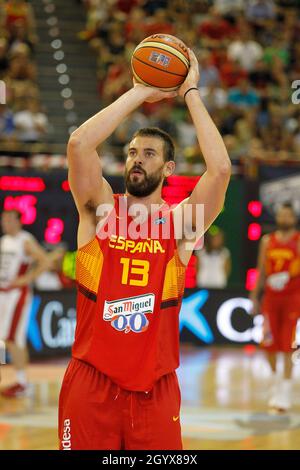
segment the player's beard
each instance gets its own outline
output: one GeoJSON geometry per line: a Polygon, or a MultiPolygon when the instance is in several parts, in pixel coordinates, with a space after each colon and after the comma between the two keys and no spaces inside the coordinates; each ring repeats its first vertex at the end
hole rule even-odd
{"type": "Polygon", "coordinates": [[[157,171],[148,175],[146,173],[143,169],[139,167],[134,167],[139,169],[143,173],[144,177],[136,176],[131,177],[131,173],[134,168],[129,171],[125,170],[125,184],[127,192],[133,196],[138,197],[144,197],[148,196],[154,192],[157,188],[161,182],[163,178],[162,172],[163,164],[157,171]]]}

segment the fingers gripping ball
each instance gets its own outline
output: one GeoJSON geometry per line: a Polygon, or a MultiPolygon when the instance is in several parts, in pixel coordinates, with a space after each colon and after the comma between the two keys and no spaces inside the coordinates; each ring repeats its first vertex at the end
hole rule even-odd
{"type": "Polygon", "coordinates": [[[132,71],[135,78],[138,82],[148,86],[156,87],[164,91],[169,91],[176,90],[184,81],[188,73],[190,64],[189,59],[188,50],[185,44],[180,40],[173,36],[165,34],[156,34],[144,39],[136,48],[133,53],[131,61],[132,71]]]}

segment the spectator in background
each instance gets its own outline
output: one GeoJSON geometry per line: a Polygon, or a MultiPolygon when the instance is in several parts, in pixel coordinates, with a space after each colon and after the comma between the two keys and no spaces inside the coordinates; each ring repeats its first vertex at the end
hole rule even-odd
{"type": "Polygon", "coordinates": [[[38,100],[32,99],[27,99],[29,100],[24,100],[22,110],[21,110],[15,114],[15,124],[17,133],[17,137],[21,142],[28,143],[33,143],[38,142],[44,140],[47,132],[48,120],[46,115],[40,109],[40,104],[38,100]]]}
{"type": "Polygon", "coordinates": [[[203,101],[209,112],[212,112],[216,110],[220,110],[225,108],[227,104],[227,96],[228,94],[226,90],[222,87],[216,86],[217,85],[212,83],[209,87],[207,87],[201,88],[201,94],[203,101]]]}
{"type": "Polygon", "coordinates": [[[147,16],[151,16],[154,15],[157,10],[162,9],[167,9],[168,5],[168,0],[143,0],[141,3],[144,9],[147,14],[147,16]]]}
{"type": "Polygon", "coordinates": [[[153,15],[154,16],[150,17],[146,20],[145,27],[145,31],[147,36],[149,36],[158,33],[170,34],[174,34],[174,27],[172,23],[170,21],[168,17],[168,11],[163,9],[157,9],[153,15]]]}
{"type": "Polygon", "coordinates": [[[36,40],[36,36],[31,36],[29,39],[25,25],[22,23],[15,23],[13,29],[13,30],[9,38],[9,48],[11,53],[13,53],[15,48],[22,44],[26,45],[30,50],[32,54],[33,53],[36,40]]]}
{"type": "Polygon", "coordinates": [[[197,257],[197,286],[207,288],[226,288],[231,269],[231,256],[229,250],[224,245],[224,235],[223,231],[215,226],[214,226],[205,234],[205,246],[200,250],[196,250],[195,253],[197,257]]]}
{"type": "Polygon", "coordinates": [[[274,37],[270,46],[267,47],[264,52],[263,58],[267,65],[271,66],[276,58],[279,59],[283,66],[284,67],[288,67],[290,60],[290,49],[289,51],[290,45],[286,39],[281,33],[277,33],[274,37]]]}
{"type": "Polygon", "coordinates": [[[268,86],[269,84],[273,82],[273,80],[272,75],[268,66],[264,60],[263,59],[259,59],[255,64],[254,68],[253,69],[250,73],[249,75],[249,79],[253,87],[257,89],[258,90],[265,90],[268,86]]]}
{"type": "Polygon", "coordinates": [[[191,147],[196,147],[197,143],[197,137],[194,125],[192,121],[191,117],[189,113],[185,111],[185,113],[182,119],[178,120],[177,124],[176,125],[176,134],[178,138],[178,143],[183,149],[191,147]]]}
{"type": "Polygon", "coordinates": [[[214,0],[214,5],[217,11],[222,15],[227,15],[227,14],[231,15],[234,13],[240,13],[243,9],[245,5],[245,0],[214,0]]]}
{"type": "Polygon", "coordinates": [[[249,6],[245,10],[246,17],[249,21],[253,23],[262,24],[266,21],[274,18],[276,13],[274,1],[272,0],[251,0],[249,6]]]}
{"type": "Polygon", "coordinates": [[[216,85],[220,83],[220,75],[218,70],[216,66],[212,63],[212,59],[210,53],[205,50],[201,50],[198,56],[201,73],[200,76],[200,80],[198,86],[201,87],[208,87],[213,84],[216,85]]]}
{"type": "Polygon", "coordinates": [[[236,28],[221,15],[217,9],[214,6],[210,8],[208,18],[203,21],[200,25],[198,29],[198,33],[201,38],[202,42],[205,47],[213,47],[219,45],[220,41],[226,43],[230,41],[236,32],[236,28]]]}
{"type": "Polygon", "coordinates": [[[263,48],[257,41],[253,40],[253,36],[249,27],[244,29],[238,34],[237,39],[230,43],[228,49],[228,57],[234,61],[238,61],[243,69],[249,72],[253,70],[257,61],[263,57],[263,48]]]}
{"type": "Polygon", "coordinates": [[[136,46],[139,42],[146,37],[146,22],[145,13],[143,9],[138,7],[134,7],[131,11],[126,20],[125,25],[125,36],[127,41],[131,41],[135,43],[136,46]],[[139,26],[137,29],[137,24],[139,26]]]}
{"type": "Polygon", "coordinates": [[[4,104],[0,104],[0,141],[4,141],[9,139],[13,136],[15,129],[14,116],[12,111],[4,104]]]}
{"type": "Polygon", "coordinates": [[[102,87],[102,97],[103,103],[110,102],[115,99],[127,90],[131,83],[131,78],[128,72],[128,67],[121,56],[116,55],[113,63],[109,66],[106,77],[101,85],[102,87]]]}
{"type": "Polygon", "coordinates": [[[231,106],[233,108],[245,109],[253,107],[257,107],[259,105],[260,99],[257,93],[250,85],[249,80],[241,80],[238,86],[229,90],[228,98],[228,102],[231,106]]]}
{"type": "Polygon", "coordinates": [[[5,27],[11,37],[14,35],[17,27],[20,25],[24,27],[26,31],[28,38],[32,43],[36,43],[35,28],[35,21],[32,6],[29,2],[22,0],[12,0],[4,2],[1,6],[0,16],[1,20],[1,25],[5,27]]]}
{"type": "Polygon", "coordinates": [[[163,130],[169,134],[173,136],[172,137],[176,142],[177,140],[177,129],[173,119],[172,118],[172,105],[164,102],[164,106],[161,106],[157,108],[155,112],[151,117],[151,124],[152,126],[156,126],[163,130]]]}
{"type": "Polygon", "coordinates": [[[225,86],[229,88],[237,86],[240,81],[248,78],[248,74],[246,70],[240,65],[239,61],[234,61],[230,59],[226,56],[224,61],[220,67],[220,71],[221,81],[225,86]]]}
{"type": "Polygon", "coordinates": [[[8,56],[7,58],[8,46],[7,39],[3,37],[1,37],[0,40],[0,78],[2,78],[7,70],[9,65],[8,56]]]}
{"type": "Polygon", "coordinates": [[[29,80],[35,83],[37,73],[35,64],[30,60],[30,49],[26,44],[20,43],[13,48],[9,53],[9,65],[8,74],[11,79],[18,80],[29,80]]]}

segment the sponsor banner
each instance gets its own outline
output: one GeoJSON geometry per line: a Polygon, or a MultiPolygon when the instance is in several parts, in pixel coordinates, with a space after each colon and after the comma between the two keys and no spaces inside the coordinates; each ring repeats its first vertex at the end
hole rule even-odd
{"type": "MultiPolygon", "coordinates": [[[[231,345],[258,344],[262,338],[262,327],[263,319],[262,315],[253,317],[249,314],[251,307],[251,302],[248,298],[246,291],[235,289],[218,290],[214,289],[186,289],[180,314],[180,336],[181,342],[190,342],[198,346],[213,345],[231,345]]],[[[74,338],[76,323],[76,291],[63,291],[59,292],[36,292],[32,301],[28,333],[28,343],[32,357],[69,355],[74,338]]],[[[123,331],[128,332],[128,324],[134,333],[138,332],[143,326],[142,317],[153,313],[154,295],[150,293],[145,295],[128,299],[120,299],[114,302],[107,301],[103,312],[99,313],[108,321],[113,321],[113,312],[119,311],[119,318],[130,318],[123,331]],[[108,309],[112,308],[112,312],[108,309]]],[[[300,345],[300,332],[298,327],[297,341],[300,345]]],[[[121,322],[115,326],[120,327],[121,322]]]]}
{"type": "Polygon", "coordinates": [[[259,191],[260,195],[260,199],[266,209],[270,212],[273,217],[278,207],[287,201],[292,203],[294,208],[298,215],[300,215],[300,174],[293,175],[287,176],[268,181],[261,183],[259,191]]]}

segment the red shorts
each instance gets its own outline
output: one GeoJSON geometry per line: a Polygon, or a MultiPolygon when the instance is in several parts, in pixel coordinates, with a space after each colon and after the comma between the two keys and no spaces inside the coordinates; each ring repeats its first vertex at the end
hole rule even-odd
{"type": "Polygon", "coordinates": [[[165,450],[182,450],[180,416],[179,418],[181,397],[177,377],[175,371],[160,378],[150,392],[134,392],[122,389],[108,377],[87,363],[72,358],[65,373],[59,399],[59,435],[60,449],[95,450],[165,450]]]}
{"type": "Polygon", "coordinates": [[[262,346],[270,352],[291,352],[295,349],[296,329],[298,320],[300,316],[300,292],[293,292],[286,294],[274,294],[266,292],[262,300],[262,311],[266,319],[265,336],[262,346]]]}

